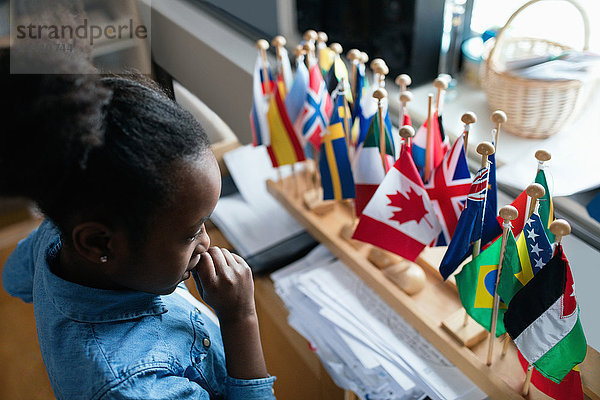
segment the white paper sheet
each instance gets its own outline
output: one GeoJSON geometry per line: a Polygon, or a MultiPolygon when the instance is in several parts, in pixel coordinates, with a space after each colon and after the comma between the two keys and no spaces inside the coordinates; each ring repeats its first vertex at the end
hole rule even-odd
{"type": "Polygon", "coordinates": [[[271,275],[277,292],[282,298],[290,311],[289,323],[311,343],[328,371],[337,384],[365,397],[381,399],[419,399],[426,393],[434,399],[462,399],[473,400],[486,398],[485,394],[478,388],[380,298],[359,278],[320,245],[306,257],[271,275]]]}

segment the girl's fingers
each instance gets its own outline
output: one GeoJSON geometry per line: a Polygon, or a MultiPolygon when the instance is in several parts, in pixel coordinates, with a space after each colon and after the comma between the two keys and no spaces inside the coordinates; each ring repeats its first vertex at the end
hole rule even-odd
{"type": "Polygon", "coordinates": [[[207,251],[212,259],[214,266],[215,271],[217,276],[225,276],[226,272],[227,265],[227,261],[221,249],[217,247],[211,247],[207,251]]]}
{"type": "Polygon", "coordinates": [[[237,262],[230,251],[229,250],[225,248],[221,248],[221,250],[228,264],[229,265],[233,267],[237,262]]]}
{"type": "Polygon", "coordinates": [[[206,252],[201,254],[200,260],[195,268],[199,279],[203,282],[210,283],[216,281],[216,274],[214,262],[212,257],[206,252]]]}

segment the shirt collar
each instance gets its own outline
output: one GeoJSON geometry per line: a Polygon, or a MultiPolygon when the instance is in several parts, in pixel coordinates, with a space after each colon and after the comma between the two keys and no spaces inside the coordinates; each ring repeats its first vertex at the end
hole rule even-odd
{"type": "Polygon", "coordinates": [[[167,312],[167,308],[159,295],[131,290],[108,290],[92,288],[73,283],[62,279],[50,271],[48,260],[55,257],[62,246],[59,238],[50,245],[47,256],[42,269],[44,284],[51,300],[59,311],[70,319],[80,322],[96,323],[129,320],[146,316],[155,316],[167,312]]]}

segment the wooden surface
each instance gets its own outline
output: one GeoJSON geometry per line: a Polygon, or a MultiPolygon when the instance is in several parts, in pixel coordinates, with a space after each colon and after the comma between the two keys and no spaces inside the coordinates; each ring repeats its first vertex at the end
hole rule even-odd
{"type": "MultiPolygon", "coordinates": [[[[492,398],[513,399],[521,398],[520,391],[526,375],[519,365],[515,346],[511,342],[505,357],[500,356],[501,343],[497,343],[492,365],[488,368],[485,364],[487,352],[487,341],[482,342],[470,349],[462,346],[441,328],[441,321],[451,314],[462,308],[457,294],[455,285],[450,282],[443,282],[440,275],[432,266],[440,250],[436,249],[430,254],[424,254],[416,262],[420,264],[427,264],[424,269],[427,277],[425,288],[414,296],[408,296],[387,279],[384,274],[367,260],[368,246],[357,250],[338,235],[342,226],[350,221],[350,209],[338,202],[333,212],[319,217],[305,210],[299,198],[291,198],[291,181],[288,179],[276,184],[271,181],[267,182],[268,190],[314,237],[325,245],[350,268],[384,300],[486,393],[492,398]]],[[[588,356],[585,363],[581,367],[585,392],[591,397],[600,393],[600,364],[597,351],[588,346],[588,356]]],[[[536,391],[532,391],[529,399],[546,398],[536,391]]]]}

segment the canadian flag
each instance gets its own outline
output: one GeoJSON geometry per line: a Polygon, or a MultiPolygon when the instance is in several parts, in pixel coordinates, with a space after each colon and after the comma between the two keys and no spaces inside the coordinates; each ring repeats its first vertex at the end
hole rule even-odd
{"type": "Polygon", "coordinates": [[[441,227],[413,161],[409,150],[404,146],[397,161],[388,172],[364,210],[354,233],[353,238],[379,247],[397,254],[411,261],[415,260],[426,245],[434,240],[441,231],[441,227]]]}

